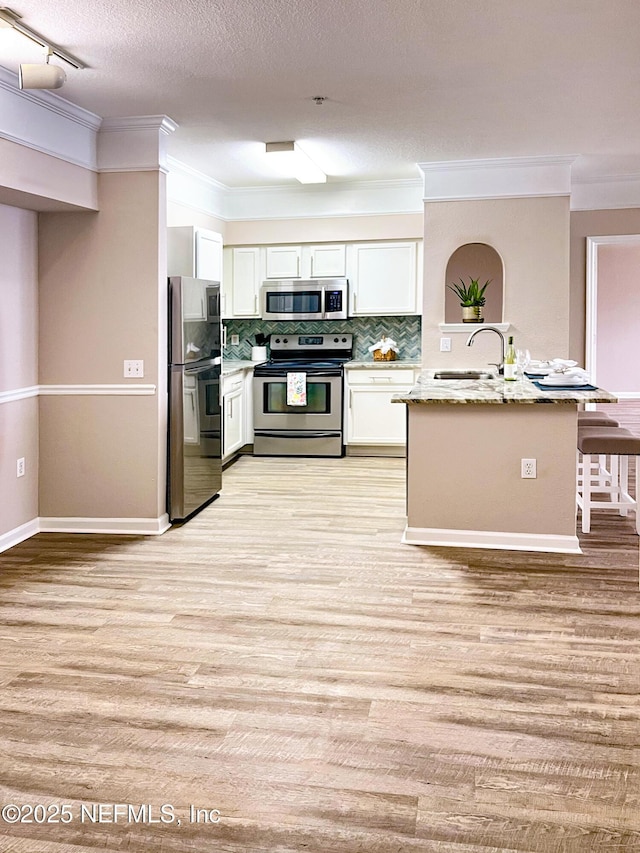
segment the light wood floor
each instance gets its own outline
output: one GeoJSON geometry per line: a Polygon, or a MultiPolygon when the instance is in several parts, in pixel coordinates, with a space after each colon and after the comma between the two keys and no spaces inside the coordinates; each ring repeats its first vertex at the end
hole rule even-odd
{"type": "Polygon", "coordinates": [[[319,460],[244,458],[225,471],[223,496],[189,523],[157,538],[39,535],[0,556],[0,804],[70,804],[70,824],[0,824],[1,853],[193,853],[403,853],[407,851],[542,851],[552,853],[640,851],[640,603],[638,591],[638,542],[632,520],[602,513],[578,556],[401,546],[399,540],[404,524],[404,459],[319,460]],[[172,804],[181,824],[80,821],[80,804],[149,804],[157,821],[161,804],[172,804]],[[220,811],[218,823],[189,823],[188,805],[220,811]]]}

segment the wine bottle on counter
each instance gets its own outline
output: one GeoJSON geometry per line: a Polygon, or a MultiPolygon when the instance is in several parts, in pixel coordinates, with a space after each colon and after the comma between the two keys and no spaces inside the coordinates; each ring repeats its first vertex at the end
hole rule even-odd
{"type": "Polygon", "coordinates": [[[516,380],[516,354],[513,342],[513,336],[508,336],[508,343],[505,354],[504,365],[504,380],[516,380]]]}

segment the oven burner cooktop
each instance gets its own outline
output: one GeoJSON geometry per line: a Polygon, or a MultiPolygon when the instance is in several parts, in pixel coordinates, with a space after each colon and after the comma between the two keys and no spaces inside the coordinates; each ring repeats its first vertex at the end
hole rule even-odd
{"type": "Polygon", "coordinates": [[[344,362],[351,360],[353,347],[353,336],[349,333],[319,334],[300,334],[293,331],[286,334],[281,333],[277,336],[271,335],[271,359],[266,363],[255,365],[254,376],[277,375],[284,375],[288,372],[304,372],[308,374],[321,373],[329,373],[333,375],[342,375],[344,362]]]}

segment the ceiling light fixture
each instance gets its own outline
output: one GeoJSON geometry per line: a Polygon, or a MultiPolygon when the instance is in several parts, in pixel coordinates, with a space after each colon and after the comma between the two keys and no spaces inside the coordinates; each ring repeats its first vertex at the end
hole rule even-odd
{"type": "Polygon", "coordinates": [[[66,77],[64,70],[58,66],[49,64],[50,57],[54,56],[64,61],[76,69],[82,69],[86,66],[75,57],[63,49],[53,44],[47,39],[21,22],[21,16],[7,7],[0,7],[0,27],[10,27],[45,49],[46,53],[46,62],[42,64],[20,64],[19,83],[20,89],[30,89],[34,88],[47,89],[54,89],[59,88],[64,84],[66,77]]]}
{"type": "Polygon", "coordinates": [[[327,182],[327,176],[300,148],[293,140],[284,142],[265,143],[266,152],[269,156],[269,161],[277,164],[278,170],[296,179],[302,183],[323,183],[327,182]]]}
{"type": "Polygon", "coordinates": [[[19,89],[56,89],[62,87],[67,78],[64,69],[56,65],[50,65],[49,61],[52,51],[47,47],[45,64],[21,64],[19,67],[19,89]]]}

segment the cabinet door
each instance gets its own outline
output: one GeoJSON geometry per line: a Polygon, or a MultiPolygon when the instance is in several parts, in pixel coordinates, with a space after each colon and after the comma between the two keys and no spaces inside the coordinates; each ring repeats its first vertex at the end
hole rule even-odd
{"type": "Polygon", "coordinates": [[[417,242],[400,242],[392,243],[352,244],[349,277],[351,281],[353,298],[352,305],[352,315],[397,315],[418,313],[417,250],[417,242]]]}
{"type": "Polygon", "coordinates": [[[326,245],[310,246],[310,277],[315,278],[329,278],[344,277],[346,274],[346,246],[344,245],[326,245]]]}
{"type": "Polygon", "coordinates": [[[257,247],[249,247],[247,248],[234,248],[232,255],[232,317],[259,317],[259,294],[262,278],[261,250],[257,247]]]}
{"type": "Polygon", "coordinates": [[[216,233],[201,229],[197,229],[195,233],[195,242],[196,274],[198,278],[220,282],[222,281],[223,248],[221,235],[216,233]]]}
{"type": "Polygon", "coordinates": [[[266,250],[266,278],[271,279],[284,279],[299,278],[301,275],[301,257],[302,251],[301,246],[287,246],[283,247],[273,246],[269,246],[266,250]]]}
{"type": "Polygon", "coordinates": [[[348,394],[347,407],[347,443],[352,444],[377,445],[406,445],[406,405],[391,403],[391,397],[398,393],[404,393],[412,387],[414,379],[413,371],[399,370],[400,376],[394,376],[394,370],[379,369],[368,375],[364,372],[355,370],[347,373],[348,394]]]}
{"type": "Polygon", "coordinates": [[[352,444],[406,444],[406,418],[405,405],[390,403],[391,397],[400,389],[370,388],[354,388],[349,390],[349,410],[347,443],[352,444]]]}
{"type": "Polygon", "coordinates": [[[242,447],[245,443],[244,426],[245,421],[244,406],[244,379],[241,375],[232,377],[232,381],[224,383],[224,425],[223,456],[227,456],[242,447]]]}

